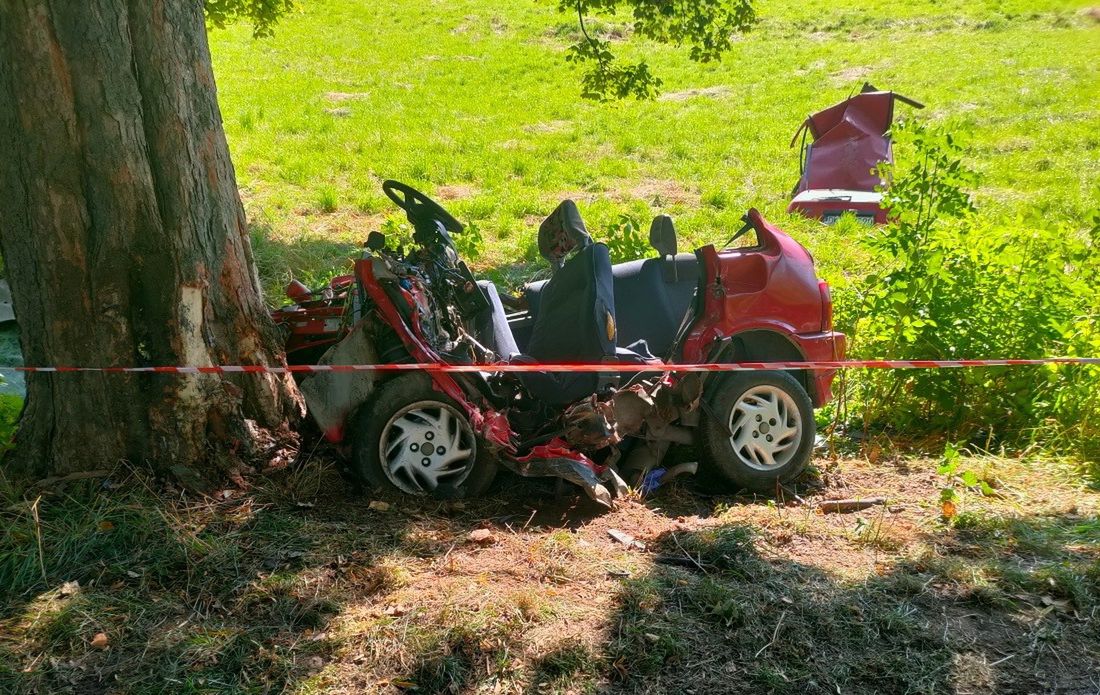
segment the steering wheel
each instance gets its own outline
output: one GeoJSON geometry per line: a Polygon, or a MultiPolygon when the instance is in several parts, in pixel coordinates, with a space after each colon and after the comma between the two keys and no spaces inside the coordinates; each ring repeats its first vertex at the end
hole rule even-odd
{"type": "Polygon", "coordinates": [[[415,227],[419,225],[436,221],[440,222],[448,232],[456,233],[463,232],[464,226],[440,205],[424,194],[405,184],[392,180],[385,180],[382,185],[383,191],[392,202],[405,211],[410,222],[415,227]]]}

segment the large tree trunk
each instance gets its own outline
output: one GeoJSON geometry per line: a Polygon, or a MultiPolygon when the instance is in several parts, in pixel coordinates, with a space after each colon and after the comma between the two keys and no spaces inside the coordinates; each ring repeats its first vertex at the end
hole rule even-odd
{"type": "MultiPolygon", "coordinates": [[[[20,326],[25,360],[30,365],[130,366],[139,365],[282,364],[282,358],[265,311],[219,111],[200,0],[0,0],[0,244],[20,326]]],[[[301,402],[290,378],[280,375],[196,376],[93,374],[30,374],[27,403],[7,467],[18,474],[39,475],[94,469],[123,459],[165,470],[192,471],[208,477],[218,465],[248,451],[254,430],[247,421],[272,429],[298,414],[301,402]]]]}

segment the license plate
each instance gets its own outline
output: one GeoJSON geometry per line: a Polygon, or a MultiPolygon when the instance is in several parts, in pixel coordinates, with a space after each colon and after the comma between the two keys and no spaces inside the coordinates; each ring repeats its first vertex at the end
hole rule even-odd
{"type": "Polygon", "coordinates": [[[827,212],[822,215],[821,220],[825,225],[832,225],[838,222],[841,217],[846,214],[854,214],[857,223],[867,226],[873,226],[875,223],[875,213],[863,213],[851,211],[841,211],[839,212],[827,212]]]}

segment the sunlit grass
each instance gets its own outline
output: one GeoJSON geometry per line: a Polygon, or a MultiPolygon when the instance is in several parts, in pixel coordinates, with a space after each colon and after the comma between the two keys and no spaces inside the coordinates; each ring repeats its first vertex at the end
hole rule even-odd
{"type": "MultiPolygon", "coordinates": [[[[919,117],[949,123],[973,148],[971,164],[983,175],[978,199],[987,216],[1010,216],[1035,207],[1051,218],[1083,227],[1100,171],[1100,111],[1100,44],[1095,21],[1079,13],[1086,0],[883,1],[876,4],[766,0],[758,6],[763,21],[719,64],[698,65],[681,50],[632,41],[619,47],[627,55],[645,55],[665,81],[663,99],[602,105],[579,99],[578,73],[563,61],[563,48],[575,32],[572,18],[557,14],[552,3],[469,0],[428,6],[406,1],[381,5],[343,0],[319,0],[301,5],[270,39],[254,40],[246,26],[213,32],[211,40],[226,128],[250,214],[269,226],[264,233],[280,244],[293,243],[305,233],[358,241],[395,211],[378,188],[382,178],[402,179],[440,198],[460,219],[476,222],[487,240],[476,264],[481,270],[536,260],[533,229],[563,196],[576,198],[594,234],[599,238],[627,212],[644,223],[662,211],[676,216],[683,247],[726,239],[748,206],[757,206],[810,246],[825,277],[843,289],[846,276],[862,274],[866,258],[847,241],[860,230],[828,230],[784,214],[797,173],[797,153],[787,145],[805,114],[841,99],[867,80],[929,104],[919,117]]],[[[343,261],[304,257],[293,271],[309,275],[343,261]]],[[[269,292],[281,285],[288,271],[262,261],[261,266],[269,292]]]]}

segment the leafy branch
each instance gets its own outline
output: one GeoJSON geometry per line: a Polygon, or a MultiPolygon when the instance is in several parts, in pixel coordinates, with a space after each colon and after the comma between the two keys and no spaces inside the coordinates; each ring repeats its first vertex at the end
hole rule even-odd
{"type": "Polygon", "coordinates": [[[210,25],[221,28],[240,19],[252,23],[254,36],[259,37],[271,36],[274,26],[280,18],[290,12],[294,5],[294,0],[205,0],[204,7],[207,20],[210,25]]]}
{"type": "Polygon", "coordinates": [[[613,15],[622,7],[629,8],[633,19],[633,30],[636,35],[661,43],[690,46],[691,60],[704,63],[718,60],[731,49],[735,34],[747,31],[755,24],[757,17],[751,0],[560,0],[559,12],[576,11],[582,38],[568,50],[567,61],[588,66],[582,77],[582,94],[585,98],[606,101],[632,96],[638,99],[651,99],[658,94],[662,81],[651,71],[645,59],[632,63],[619,60],[611,49],[611,42],[594,37],[589,32],[584,18],[595,11],[613,15]]]}

